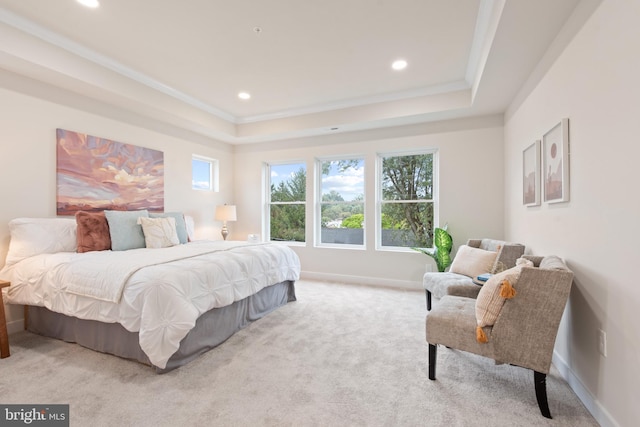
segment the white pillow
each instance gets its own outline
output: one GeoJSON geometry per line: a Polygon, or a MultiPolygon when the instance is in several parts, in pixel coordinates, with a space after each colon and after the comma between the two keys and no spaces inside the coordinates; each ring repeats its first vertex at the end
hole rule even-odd
{"type": "Polygon", "coordinates": [[[177,233],[175,217],[150,218],[138,217],[138,223],[142,226],[146,247],[149,248],[161,248],[173,246],[180,244],[180,243],[177,233]]]}
{"type": "Polygon", "coordinates": [[[498,252],[489,251],[464,245],[461,245],[458,250],[450,268],[450,272],[464,275],[475,279],[482,274],[491,272],[498,252]]]}
{"type": "Polygon", "coordinates": [[[11,237],[9,248],[6,259],[6,265],[10,265],[32,256],[47,253],[70,252],[76,252],[77,244],[76,230],[77,226],[75,218],[18,218],[10,221],[8,225],[11,237]]]}
{"type": "Polygon", "coordinates": [[[194,219],[192,216],[186,215],[183,217],[185,218],[185,222],[187,233],[188,241],[191,242],[195,240],[195,228],[194,219]]]}

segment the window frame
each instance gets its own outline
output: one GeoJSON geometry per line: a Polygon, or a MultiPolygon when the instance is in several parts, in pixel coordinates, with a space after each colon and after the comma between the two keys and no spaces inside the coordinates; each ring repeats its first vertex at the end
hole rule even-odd
{"type": "Polygon", "coordinates": [[[192,174],[192,190],[201,191],[219,192],[219,160],[196,154],[192,154],[191,164],[192,174]],[[200,188],[194,187],[194,173],[193,162],[197,161],[209,164],[209,188],[200,188]]]}
{"type": "Polygon", "coordinates": [[[367,187],[366,174],[366,156],[363,154],[355,154],[351,155],[346,155],[324,156],[315,159],[314,174],[315,181],[314,190],[314,217],[313,221],[314,225],[314,247],[322,248],[366,250],[367,245],[366,220],[367,216],[366,209],[366,191],[367,187]],[[363,189],[363,198],[362,202],[346,201],[323,202],[322,197],[322,178],[323,176],[322,163],[327,162],[339,161],[341,160],[362,160],[364,172],[363,189]],[[363,224],[363,244],[336,243],[322,243],[322,204],[361,204],[364,217],[363,224]]]}
{"type": "Polygon", "coordinates": [[[263,190],[262,235],[266,237],[264,241],[269,242],[294,246],[306,246],[307,238],[307,226],[308,220],[307,216],[308,194],[308,182],[305,188],[305,200],[293,202],[271,202],[271,166],[292,165],[299,164],[304,165],[307,181],[309,176],[307,163],[303,160],[293,160],[268,162],[263,162],[263,190]],[[305,240],[301,242],[293,240],[271,240],[271,207],[273,204],[282,205],[303,205],[305,213],[304,230],[305,240]]]}
{"type": "Polygon", "coordinates": [[[432,154],[432,199],[425,199],[424,201],[402,200],[393,201],[390,203],[431,203],[433,206],[433,229],[439,226],[439,150],[436,148],[429,148],[425,149],[413,149],[386,151],[376,153],[375,188],[375,251],[402,252],[413,252],[412,247],[398,246],[382,246],[382,207],[384,203],[389,203],[389,201],[384,201],[382,192],[383,188],[382,182],[383,166],[383,158],[422,155],[432,154]]]}

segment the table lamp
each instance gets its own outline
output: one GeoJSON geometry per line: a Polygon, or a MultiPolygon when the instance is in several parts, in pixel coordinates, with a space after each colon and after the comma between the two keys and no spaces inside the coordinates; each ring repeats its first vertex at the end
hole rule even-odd
{"type": "Polygon", "coordinates": [[[227,221],[236,221],[236,205],[225,205],[216,206],[215,216],[215,220],[219,221],[223,221],[223,226],[221,232],[224,240],[226,240],[229,233],[227,227],[227,221]]]}

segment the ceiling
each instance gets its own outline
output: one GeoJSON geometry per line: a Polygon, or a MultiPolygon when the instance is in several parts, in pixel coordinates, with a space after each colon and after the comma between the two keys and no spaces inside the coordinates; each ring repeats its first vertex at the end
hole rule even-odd
{"type": "Polygon", "coordinates": [[[113,108],[233,144],[264,141],[504,112],[578,5],[579,0],[305,0],[198,0],[170,1],[148,0],[100,0],[100,7],[91,10],[72,0],[0,0],[0,70],[63,89],[113,108]],[[400,57],[409,63],[403,71],[392,70],[391,63],[400,57]],[[249,100],[240,100],[237,95],[243,90],[252,94],[249,100]]]}

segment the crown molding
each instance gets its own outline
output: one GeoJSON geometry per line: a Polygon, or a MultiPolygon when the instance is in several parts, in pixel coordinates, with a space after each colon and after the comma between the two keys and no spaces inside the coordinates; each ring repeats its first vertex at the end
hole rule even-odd
{"type": "Polygon", "coordinates": [[[25,33],[38,38],[45,42],[65,50],[81,58],[119,74],[127,78],[185,103],[219,118],[233,123],[237,123],[235,116],[201,101],[174,88],[122,64],[108,57],[98,53],[57,33],[51,31],[33,22],[23,18],[5,9],[0,6],[0,22],[4,23],[25,33]]]}
{"type": "Polygon", "coordinates": [[[360,107],[387,102],[403,100],[452,92],[468,89],[470,88],[469,84],[464,80],[460,80],[454,82],[401,92],[397,92],[351,99],[301,108],[297,108],[271,113],[239,118],[237,124],[243,124],[274,120],[287,118],[355,107],[360,107]]]}
{"type": "Polygon", "coordinates": [[[472,97],[475,98],[475,94],[480,82],[496,33],[498,25],[501,19],[506,0],[481,0],[478,13],[469,59],[465,76],[465,79],[472,89],[472,97]]]}
{"type": "MultiPolygon", "coordinates": [[[[351,99],[299,108],[294,108],[265,114],[242,117],[238,117],[204,102],[133,69],[111,58],[101,54],[85,46],[59,34],[49,30],[8,10],[0,7],[0,21],[26,34],[30,35],[79,57],[118,74],[140,84],[235,125],[238,125],[282,119],[354,107],[361,107],[369,105],[453,92],[470,88],[469,79],[456,81],[443,84],[404,91],[351,99]]],[[[482,0],[481,11],[490,8],[494,0],[482,0]]],[[[479,24],[476,24],[476,37],[478,33],[479,24]]],[[[479,45],[474,38],[474,46],[479,45]]]]}

